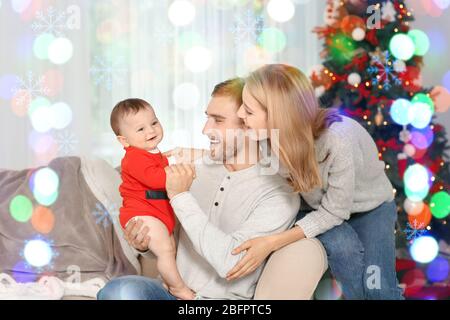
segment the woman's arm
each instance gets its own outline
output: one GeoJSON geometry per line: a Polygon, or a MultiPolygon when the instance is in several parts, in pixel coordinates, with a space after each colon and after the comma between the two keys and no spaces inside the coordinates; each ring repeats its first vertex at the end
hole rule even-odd
{"type": "Polygon", "coordinates": [[[289,244],[305,238],[303,230],[298,226],[294,226],[294,227],[281,233],[264,237],[259,237],[246,241],[238,247],[233,250],[232,254],[236,255],[245,250],[247,251],[245,256],[227,273],[227,279],[229,281],[243,277],[255,271],[265,260],[271,253],[289,244]]]}

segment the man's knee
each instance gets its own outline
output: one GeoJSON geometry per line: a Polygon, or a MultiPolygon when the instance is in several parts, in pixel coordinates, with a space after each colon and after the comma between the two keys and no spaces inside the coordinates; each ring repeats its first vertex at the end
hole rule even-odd
{"type": "Polygon", "coordinates": [[[109,282],[98,292],[97,296],[97,300],[151,300],[153,293],[157,291],[162,289],[161,285],[157,280],[138,276],[125,276],[118,278],[114,279],[109,282]]]}

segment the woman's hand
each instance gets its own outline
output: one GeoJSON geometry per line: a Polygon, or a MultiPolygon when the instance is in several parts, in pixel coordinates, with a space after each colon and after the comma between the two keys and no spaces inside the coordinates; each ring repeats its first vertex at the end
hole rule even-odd
{"type": "Polygon", "coordinates": [[[440,86],[436,86],[430,93],[430,97],[431,97],[435,105],[435,110],[436,112],[440,112],[442,113],[448,111],[450,107],[450,94],[448,90],[444,87],[440,86]]]}
{"type": "Polygon", "coordinates": [[[232,251],[232,254],[235,255],[240,253],[245,250],[247,251],[245,255],[227,274],[227,280],[229,281],[244,277],[256,270],[270,254],[274,251],[273,246],[273,239],[270,235],[266,237],[259,237],[246,241],[232,251]]]}
{"type": "Polygon", "coordinates": [[[139,219],[133,219],[128,223],[124,232],[124,237],[127,242],[136,249],[143,252],[147,251],[149,247],[150,238],[149,233],[150,229],[146,226],[142,229],[143,221],[139,219]]]}
{"type": "Polygon", "coordinates": [[[205,151],[205,150],[201,149],[187,148],[182,148],[178,147],[178,148],[173,149],[163,153],[164,156],[169,157],[173,156],[175,159],[177,164],[192,164],[198,159],[202,157],[205,151]]]}

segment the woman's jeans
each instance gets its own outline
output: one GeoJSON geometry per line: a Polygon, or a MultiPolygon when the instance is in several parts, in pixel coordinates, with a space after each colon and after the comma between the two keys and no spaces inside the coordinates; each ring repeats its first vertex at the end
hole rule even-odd
{"type": "MultiPolygon", "coordinates": [[[[384,203],[371,211],[352,214],[350,219],[317,237],[322,243],[327,253],[329,266],[332,274],[341,285],[344,297],[348,299],[354,299],[399,300],[403,299],[402,291],[398,286],[395,268],[395,236],[394,232],[397,215],[396,203],[394,201],[384,203]]],[[[297,221],[307,214],[307,210],[298,212],[297,221]]]]}
{"type": "Polygon", "coordinates": [[[98,300],[178,300],[167,291],[159,280],[141,276],[121,276],[123,277],[116,278],[108,282],[105,287],[98,292],[97,297],[98,300]]]}

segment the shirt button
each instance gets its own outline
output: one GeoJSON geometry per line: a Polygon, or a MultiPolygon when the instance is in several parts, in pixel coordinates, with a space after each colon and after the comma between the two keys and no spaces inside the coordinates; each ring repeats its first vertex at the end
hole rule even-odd
{"type": "Polygon", "coordinates": [[[222,187],[221,186],[220,191],[224,191],[224,188],[222,187]]]}
{"type": "Polygon", "coordinates": [[[227,179],[230,180],[232,178],[229,176],[227,176],[227,179]]]}
{"type": "Polygon", "coordinates": [[[217,202],[215,202],[215,206],[218,206],[220,204],[217,202]]]}

